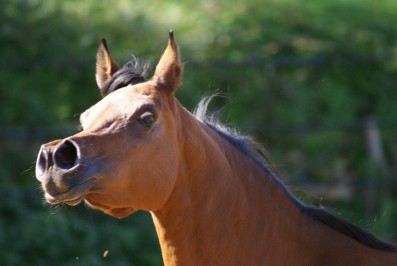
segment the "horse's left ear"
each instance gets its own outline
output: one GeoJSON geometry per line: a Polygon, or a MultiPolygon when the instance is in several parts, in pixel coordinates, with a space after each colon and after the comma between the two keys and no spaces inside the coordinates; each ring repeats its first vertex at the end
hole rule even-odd
{"type": "Polygon", "coordinates": [[[163,87],[171,94],[180,86],[182,78],[182,74],[183,68],[180,62],[178,48],[174,38],[174,36],[172,29],[169,33],[168,45],[157,66],[156,67],[155,73],[152,79],[159,84],[159,86],[163,87]]]}
{"type": "Polygon", "coordinates": [[[102,91],[102,87],[105,82],[118,70],[120,69],[120,67],[117,62],[113,59],[110,53],[105,39],[102,39],[97,52],[96,57],[96,78],[97,84],[100,90],[101,90],[101,94],[103,95],[102,91]]]}

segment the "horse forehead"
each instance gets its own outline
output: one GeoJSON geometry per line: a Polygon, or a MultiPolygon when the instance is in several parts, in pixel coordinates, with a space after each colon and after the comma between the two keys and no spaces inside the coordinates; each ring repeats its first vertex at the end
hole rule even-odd
{"type": "Polygon", "coordinates": [[[160,106],[160,100],[155,90],[149,86],[134,86],[130,85],[113,92],[91,107],[82,114],[80,118],[80,121],[83,125],[90,122],[93,119],[97,120],[99,118],[108,119],[115,116],[119,116],[125,114],[132,114],[143,105],[160,106]]]}

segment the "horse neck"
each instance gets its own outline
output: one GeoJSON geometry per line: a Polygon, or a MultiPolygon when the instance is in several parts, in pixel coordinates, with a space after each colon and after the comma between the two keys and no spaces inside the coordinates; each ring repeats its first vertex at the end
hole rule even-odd
{"type": "Polygon", "coordinates": [[[265,171],[258,162],[243,153],[212,129],[199,121],[177,103],[177,108],[181,126],[179,134],[181,142],[178,175],[174,190],[167,202],[162,208],[152,213],[154,222],[159,239],[165,265],[329,265],[396,265],[397,254],[385,252],[367,247],[302,213],[301,207],[285,188],[269,171],[265,171]]]}
{"type": "MultiPolygon", "coordinates": [[[[181,152],[178,178],[173,192],[165,206],[152,214],[160,242],[164,260],[166,265],[176,265],[179,261],[180,265],[193,265],[197,263],[213,262],[222,257],[222,265],[226,258],[236,256],[242,245],[251,246],[263,246],[265,241],[277,232],[278,238],[283,239],[282,234],[293,234],[293,224],[299,223],[299,212],[296,204],[282,186],[272,177],[270,173],[263,170],[256,161],[241,152],[211,128],[197,120],[187,111],[181,110],[181,120],[183,120],[183,128],[181,132],[181,152]]],[[[255,253],[260,251],[250,250],[255,253]]],[[[236,263],[236,257],[232,260],[236,263]]]]}

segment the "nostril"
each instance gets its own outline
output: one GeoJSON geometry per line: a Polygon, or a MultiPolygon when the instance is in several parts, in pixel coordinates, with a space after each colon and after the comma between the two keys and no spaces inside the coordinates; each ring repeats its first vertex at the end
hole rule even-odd
{"type": "Polygon", "coordinates": [[[70,141],[66,140],[58,147],[54,154],[54,160],[56,165],[61,168],[66,169],[70,169],[75,166],[76,163],[78,158],[78,154],[76,146],[70,141]]]}
{"type": "Polygon", "coordinates": [[[48,155],[44,147],[42,147],[39,153],[36,163],[36,177],[38,178],[42,176],[46,171],[48,167],[48,155]]]}

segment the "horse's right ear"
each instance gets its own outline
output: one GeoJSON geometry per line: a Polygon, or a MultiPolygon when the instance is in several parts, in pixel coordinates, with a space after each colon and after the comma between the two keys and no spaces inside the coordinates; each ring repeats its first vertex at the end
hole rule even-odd
{"type": "Polygon", "coordinates": [[[96,55],[96,81],[99,88],[101,90],[103,85],[116,71],[120,69],[120,67],[118,64],[112,57],[107,46],[106,40],[103,38],[100,43],[98,51],[96,55]]]}

